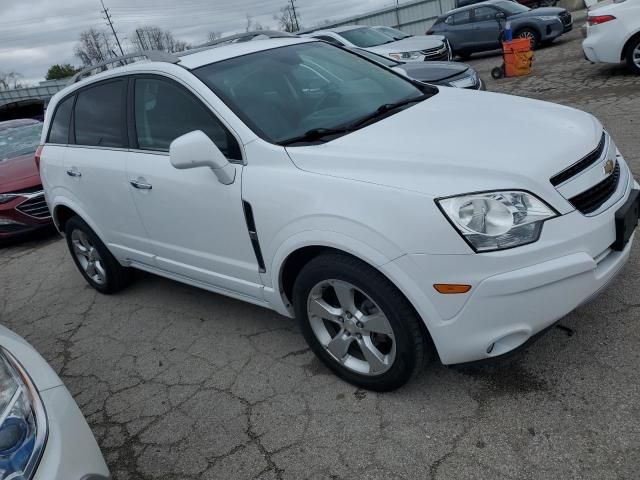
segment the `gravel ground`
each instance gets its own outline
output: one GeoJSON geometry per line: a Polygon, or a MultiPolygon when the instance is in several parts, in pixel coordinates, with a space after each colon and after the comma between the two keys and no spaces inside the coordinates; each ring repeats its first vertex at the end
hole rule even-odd
{"type": "MultiPolygon", "coordinates": [[[[0,321],[28,339],[57,370],[87,417],[115,479],[396,479],[578,479],[636,479],[640,468],[640,298],[640,256],[636,245],[631,260],[616,280],[598,299],[567,316],[536,344],[510,358],[479,365],[456,367],[432,366],[411,384],[394,393],[377,394],[356,389],[333,376],[310,354],[294,322],[261,308],[142,273],[134,286],[115,296],[101,296],[89,288],[74,268],[63,241],[54,234],[0,248],[0,321]]],[[[491,90],[564,103],[596,114],[612,134],[636,175],[640,177],[640,79],[617,67],[591,65],[582,58],[579,31],[573,31],[552,46],[538,51],[530,77],[493,81],[488,73],[501,57],[488,55],[470,61],[482,74],[491,90]]]]}

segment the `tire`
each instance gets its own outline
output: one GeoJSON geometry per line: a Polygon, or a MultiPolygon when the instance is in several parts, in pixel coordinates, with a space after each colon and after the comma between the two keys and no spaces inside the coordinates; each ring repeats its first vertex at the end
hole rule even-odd
{"type": "Polygon", "coordinates": [[[504,74],[504,67],[502,66],[500,67],[494,67],[491,72],[491,74],[492,78],[497,80],[503,78],[504,74]]]}
{"type": "Polygon", "coordinates": [[[530,28],[525,28],[518,31],[515,36],[518,38],[529,38],[531,42],[531,49],[534,50],[538,48],[540,44],[540,36],[537,31],[530,28]]]}
{"type": "Polygon", "coordinates": [[[88,225],[79,216],[74,216],[67,221],[65,228],[65,235],[68,248],[76,266],[87,282],[97,291],[104,294],[116,293],[126,287],[131,281],[131,270],[120,265],[103,243],[88,225]]]}
{"type": "Polygon", "coordinates": [[[360,260],[338,253],[328,253],[316,257],[303,267],[295,281],[293,291],[294,310],[303,334],[310,347],[323,363],[342,379],[359,387],[375,391],[389,391],[399,388],[420,372],[434,350],[421,320],[401,292],[379,272],[360,260]],[[351,308],[342,308],[347,302],[351,302],[351,308]]]}
{"type": "Polygon", "coordinates": [[[461,51],[459,52],[455,52],[455,56],[456,55],[461,59],[466,61],[466,60],[470,59],[472,54],[469,52],[465,51],[461,51]]]}
{"type": "Polygon", "coordinates": [[[626,58],[627,66],[633,73],[640,74],[640,36],[631,41],[627,48],[626,58]]]}

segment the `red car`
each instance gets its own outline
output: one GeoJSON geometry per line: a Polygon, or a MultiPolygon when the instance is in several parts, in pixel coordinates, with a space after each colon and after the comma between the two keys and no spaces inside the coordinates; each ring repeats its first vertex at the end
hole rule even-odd
{"type": "Polygon", "coordinates": [[[40,121],[28,119],[0,122],[0,240],[49,226],[52,221],[46,202],[35,157],[40,140],[42,125],[40,121]]]}

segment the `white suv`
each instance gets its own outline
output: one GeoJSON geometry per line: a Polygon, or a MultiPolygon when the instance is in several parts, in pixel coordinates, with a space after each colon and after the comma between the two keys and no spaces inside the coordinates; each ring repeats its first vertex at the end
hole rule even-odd
{"type": "Polygon", "coordinates": [[[43,144],[38,153],[48,205],[82,275],[98,291],[111,294],[126,285],[132,267],[273,309],[298,320],[311,349],[342,378],[368,389],[389,390],[404,384],[433,353],[446,365],[493,357],[517,348],[602,289],[627,261],[638,216],[638,191],[629,169],[613,141],[593,116],[570,108],[516,97],[425,85],[325,42],[290,37],[235,44],[161,61],[140,62],[103,72],[66,88],[54,97],[46,114],[43,144]]]}
{"type": "Polygon", "coordinates": [[[587,19],[586,38],[583,42],[583,48],[586,58],[593,63],[609,63],[618,64],[625,61],[629,69],[640,75],[640,0],[623,0],[615,3],[602,6],[590,11],[587,19]]]}

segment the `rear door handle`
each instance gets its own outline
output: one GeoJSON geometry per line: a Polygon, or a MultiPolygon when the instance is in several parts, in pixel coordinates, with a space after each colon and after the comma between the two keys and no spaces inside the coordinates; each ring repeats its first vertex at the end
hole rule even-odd
{"type": "Polygon", "coordinates": [[[152,185],[147,182],[144,178],[140,177],[138,179],[134,180],[130,180],[130,183],[134,188],[142,190],[150,190],[152,189],[152,185]]]}
{"type": "Polygon", "coordinates": [[[80,177],[82,176],[81,172],[76,168],[78,167],[71,167],[71,168],[67,170],[67,174],[72,177],[80,177]]]}

